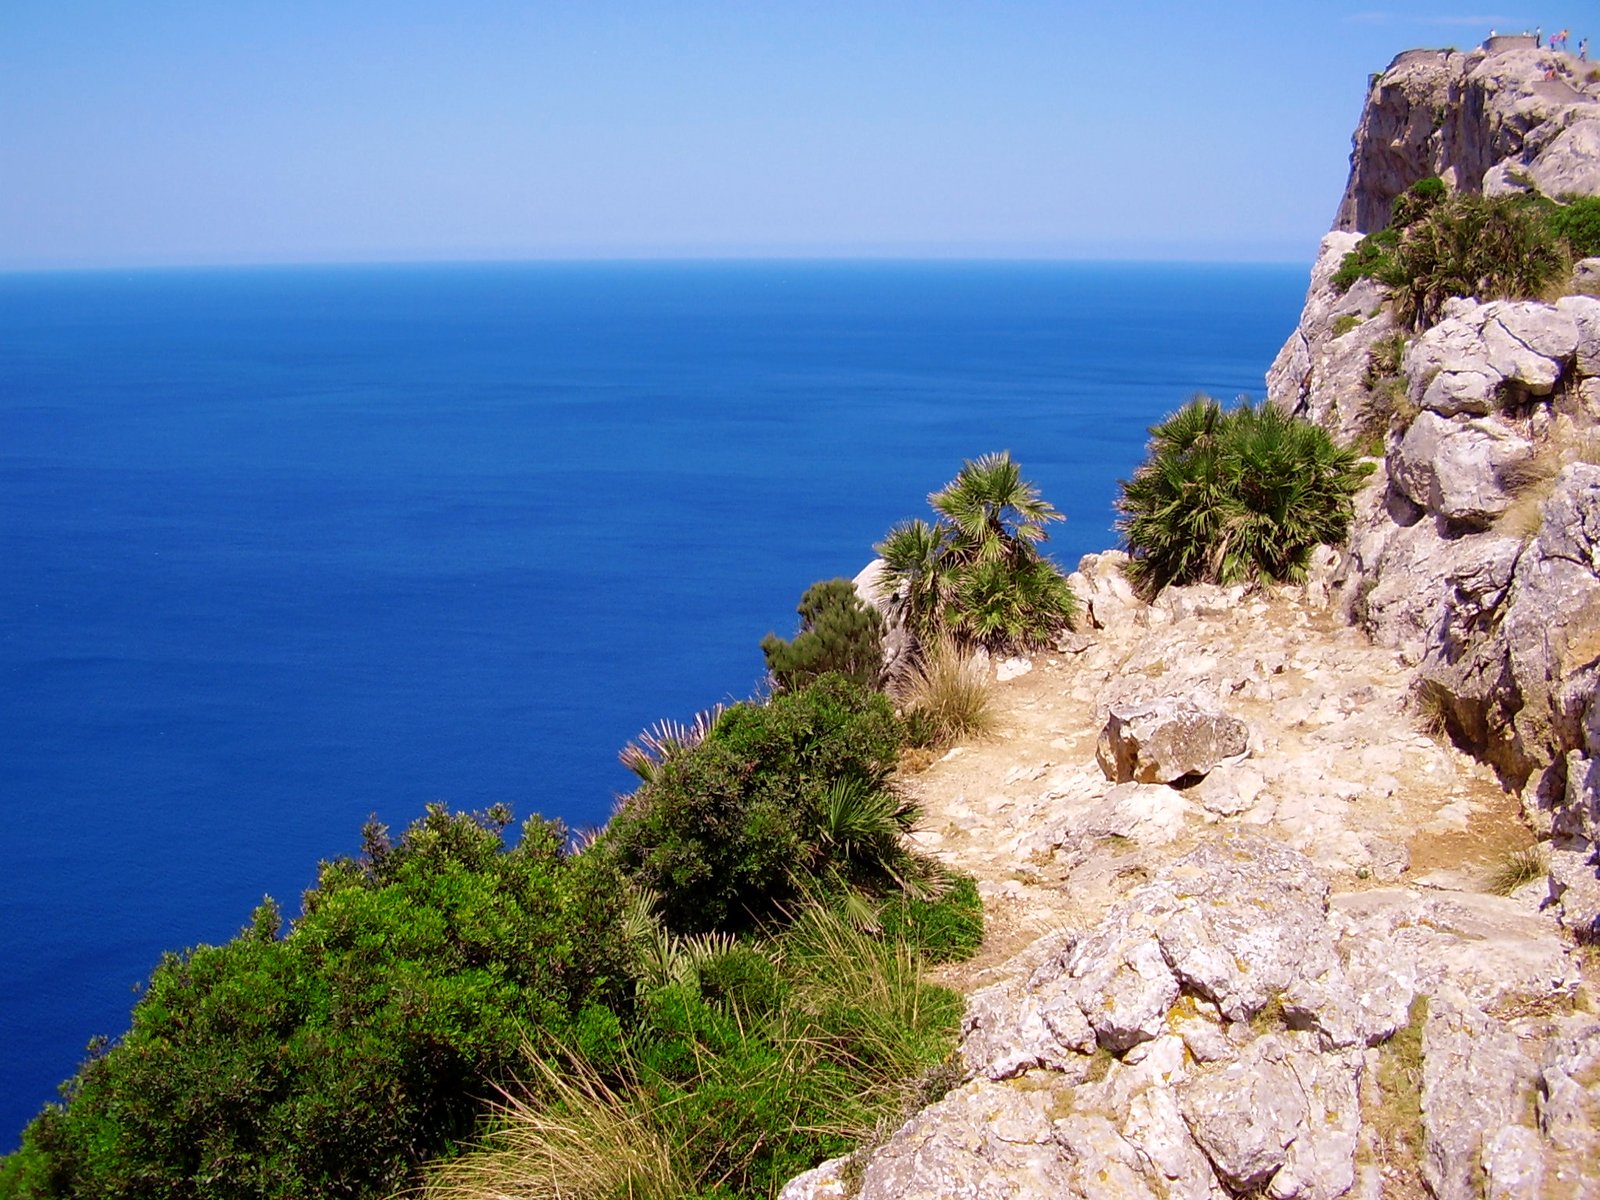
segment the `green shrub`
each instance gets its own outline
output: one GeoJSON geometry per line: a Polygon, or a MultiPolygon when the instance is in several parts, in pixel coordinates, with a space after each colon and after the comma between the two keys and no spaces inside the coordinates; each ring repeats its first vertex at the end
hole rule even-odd
{"type": "Polygon", "coordinates": [[[1446,300],[1467,296],[1478,300],[1535,298],[1544,292],[1567,268],[1566,252],[1552,231],[1543,205],[1521,196],[1478,197],[1457,196],[1435,208],[1428,218],[1406,228],[1394,252],[1393,265],[1382,280],[1390,285],[1397,318],[1414,329],[1434,324],[1446,300]]]}
{"type": "Polygon", "coordinates": [[[1001,452],[966,462],[954,480],[928,498],[940,517],[931,525],[917,518],[895,527],[875,549],[885,563],[882,586],[886,597],[898,602],[913,635],[923,643],[948,633],[965,643],[1001,650],[1042,645],[1071,623],[1076,602],[1059,569],[1037,551],[1037,544],[1047,539],[1045,524],[1063,518],[1022,476],[1007,452],[1001,452]]]}
{"type": "Polygon", "coordinates": [[[1390,227],[1367,235],[1342,260],[1340,265],[1331,278],[1332,285],[1341,292],[1347,290],[1362,278],[1369,277],[1382,279],[1386,277],[1392,262],[1392,255],[1399,238],[1399,231],[1390,227]]]}
{"type": "Polygon", "coordinates": [[[1578,196],[1565,199],[1564,203],[1550,211],[1548,218],[1554,234],[1565,242],[1573,259],[1600,255],[1600,196],[1578,196]]]}
{"type": "Polygon", "coordinates": [[[1147,460],[1121,487],[1119,524],[1130,554],[1128,573],[1138,592],[1151,598],[1168,584],[1291,581],[1302,580],[1312,548],[1343,540],[1353,514],[1352,497],[1372,465],[1360,463],[1356,451],[1337,448],[1322,428],[1286,415],[1270,405],[1242,405],[1226,412],[1213,399],[1199,397],[1152,429],[1147,460]]]}
{"type": "Polygon", "coordinates": [[[1358,314],[1348,313],[1339,315],[1334,321],[1331,327],[1332,337],[1337,338],[1342,337],[1363,323],[1363,318],[1358,314]]]}
{"type": "Polygon", "coordinates": [[[800,631],[792,642],[770,633],[760,642],[769,671],[780,688],[788,690],[811,683],[822,675],[833,671],[871,689],[881,684],[883,620],[876,609],[862,602],[850,580],[836,579],[814,583],[803,595],[796,611],[802,620],[800,631]]]}
{"type": "Polygon", "coordinates": [[[604,861],[565,855],[563,830],[534,820],[510,850],[502,837],[509,815],[501,809],[479,820],[433,808],[395,844],[373,824],[363,858],[328,863],[288,936],[278,938],[276,910],[265,904],[249,928],[228,944],[166,956],[156,969],[122,1040],[84,1065],[65,1090],[66,1105],[50,1107],[26,1129],[23,1148],[6,1163],[3,1194],[16,1197],[360,1197],[384,1195],[405,1182],[421,1161],[470,1133],[484,1097],[512,1077],[526,1028],[559,1027],[587,1004],[615,1002],[624,983],[617,921],[621,882],[604,861]]]}
{"type": "Polygon", "coordinates": [[[982,901],[972,877],[963,875],[956,877],[940,894],[929,896],[898,895],[890,899],[879,916],[884,937],[891,941],[903,941],[917,948],[927,962],[936,963],[964,960],[976,953],[982,942],[984,926],[982,901]]]}
{"type": "Polygon", "coordinates": [[[922,960],[906,939],[865,934],[824,907],[801,911],[791,928],[761,957],[779,966],[783,985],[761,1011],[743,1007],[737,995],[716,1001],[688,986],[665,988],[641,1007],[637,1023],[623,1031],[615,1059],[597,1065],[570,1048],[530,1059],[524,1086],[511,1092],[479,1147],[435,1169],[423,1194],[433,1200],[486,1200],[502,1196],[770,1197],[790,1178],[826,1159],[847,1153],[882,1124],[901,1121],[909,1109],[939,1097],[964,1006],[960,996],[922,980],[922,960]]]}
{"type": "MultiPolygon", "coordinates": [[[[604,845],[637,884],[658,893],[667,927],[679,933],[747,929],[775,919],[809,881],[843,877],[864,886],[887,887],[893,880],[884,870],[904,863],[860,858],[858,840],[842,838],[833,824],[839,786],[854,787],[874,804],[900,813],[901,806],[886,799],[885,782],[903,742],[902,728],[887,698],[837,675],[826,675],[810,686],[775,696],[768,704],[741,703],[724,712],[701,743],[672,757],[626,801],[603,837],[604,845]]],[[[885,840],[874,844],[885,854],[896,854],[885,840]]]]}
{"type": "Polygon", "coordinates": [[[1403,229],[1427,217],[1442,203],[1448,199],[1449,193],[1447,186],[1439,176],[1430,176],[1417,181],[1392,200],[1390,228],[1403,229]]]}
{"type": "Polygon", "coordinates": [[[1373,277],[1388,286],[1398,320],[1418,330],[1436,321],[1445,302],[1456,296],[1482,300],[1539,297],[1564,273],[1570,256],[1600,230],[1593,208],[1577,202],[1563,207],[1537,195],[1447,195],[1438,179],[1421,181],[1395,200],[1393,224],[1368,236],[1346,256],[1332,280],[1336,287],[1347,288],[1361,277],[1373,277]]]}

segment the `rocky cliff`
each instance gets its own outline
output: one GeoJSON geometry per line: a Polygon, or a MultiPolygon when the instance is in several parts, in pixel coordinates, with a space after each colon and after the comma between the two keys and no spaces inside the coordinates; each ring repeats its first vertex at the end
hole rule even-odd
{"type": "Polygon", "coordinates": [[[1262,595],[1199,585],[1137,600],[1111,554],[1087,557],[1074,578],[1086,625],[1052,654],[998,665],[1006,720],[999,739],[959,748],[907,783],[927,814],[918,844],[979,878],[992,930],[984,954],[950,979],[969,991],[957,1088],[858,1155],[825,1164],[787,1186],[784,1200],[968,1197],[1473,1197],[1600,1196],[1600,1015],[1591,942],[1600,930],[1595,848],[1600,841],[1600,302],[1575,285],[1547,302],[1456,302],[1420,337],[1398,327],[1380,284],[1332,285],[1342,255],[1386,221],[1393,196],[1428,174],[1466,192],[1527,185],[1600,194],[1600,92],[1575,61],[1507,41],[1496,53],[1408,52],[1374,80],[1355,140],[1349,187],[1317,262],[1301,323],[1271,369],[1270,399],[1370,448],[1376,467],[1350,545],[1319,559],[1307,584],[1262,595]],[[1514,850],[1529,865],[1528,881],[1491,896],[1485,877],[1514,850]]]}
{"type": "Polygon", "coordinates": [[[1517,39],[1504,39],[1512,47],[1495,53],[1415,50],[1400,54],[1383,73],[1373,76],[1353,147],[1349,180],[1333,228],[1363,234],[1386,227],[1394,198],[1416,180],[1437,174],[1456,190],[1493,193],[1516,186],[1517,177],[1527,176],[1547,195],[1600,193],[1600,74],[1571,56],[1546,49],[1517,48],[1517,39]]]}
{"type": "MultiPolygon", "coordinates": [[[[1336,229],[1322,243],[1301,321],[1269,372],[1269,398],[1373,449],[1381,466],[1367,489],[1337,583],[1346,614],[1378,642],[1395,648],[1417,671],[1418,696],[1467,750],[1495,766],[1504,785],[1521,794],[1535,830],[1551,839],[1554,891],[1569,925],[1587,937],[1600,933],[1600,897],[1592,861],[1600,836],[1593,785],[1594,738],[1589,731],[1600,649],[1600,312],[1592,261],[1579,264],[1563,295],[1544,301],[1450,301],[1439,323],[1414,336],[1398,330],[1382,285],[1367,279],[1342,292],[1332,276],[1361,235],[1336,229]]],[[[1532,185],[1549,194],[1600,194],[1600,71],[1549,50],[1514,49],[1501,53],[1410,52],[1373,81],[1352,151],[1350,179],[1337,221],[1342,230],[1379,228],[1395,194],[1435,172],[1458,190],[1493,192],[1532,185]]]]}

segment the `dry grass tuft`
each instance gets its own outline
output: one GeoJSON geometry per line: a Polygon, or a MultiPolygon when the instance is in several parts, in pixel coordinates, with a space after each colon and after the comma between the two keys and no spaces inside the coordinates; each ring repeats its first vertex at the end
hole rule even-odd
{"type": "Polygon", "coordinates": [[[992,688],[986,667],[949,638],[941,638],[924,649],[922,662],[913,670],[901,688],[900,701],[906,713],[921,716],[935,745],[947,745],[961,739],[981,737],[993,731],[997,719],[992,688]]]}
{"type": "Polygon", "coordinates": [[[671,1200],[694,1193],[694,1182],[678,1169],[681,1157],[672,1138],[580,1059],[560,1071],[531,1050],[527,1055],[534,1098],[508,1094],[495,1109],[497,1128],[487,1144],[436,1166],[418,1195],[424,1200],[586,1200],[625,1196],[635,1200],[671,1200]]]}
{"type": "Polygon", "coordinates": [[[1420,679],[1413,686],[1410,699],[1420,731],[1436,739],[1441,739],[1448,733],[1450,706],[1450,697],[1447,688],[1438,681],[1430,679],[1420,679]]]}
{"type": "Polygon", "coordinates": [[[1485,890],[1495,895],[1509,896],[1525,885],[1543,878],[1547,875],[1549,868],[1548,852],[1543,846],[1536,844],[1528,847],[1507,851],[1491,869],[1485,883],[1485,890]]]}
{"type": "Polygon", "coordinates": [[[1542,525],[1544,505],[1554,491],[1558,477],[1565,467],[1574,463],[1600,464],[1600,436],[1591,433],[1557,438],[1541,447],[1530,459],[1511,465],[1501,473],[1500,482],[1513,497],[1512,502],[1495,523],[1496,533],[1526,541],[1536,536],[1542,525]]]}

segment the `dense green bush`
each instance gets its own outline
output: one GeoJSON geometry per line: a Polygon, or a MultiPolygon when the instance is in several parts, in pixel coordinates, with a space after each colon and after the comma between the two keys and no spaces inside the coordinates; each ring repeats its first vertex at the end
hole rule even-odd
{"type": "Polygon", "coordinates": [[[1600,202],[1590,197],[1559,205],[1539,195],[1517,194],[1490,197],[1466,194],[1446,195],[1439,180],[1424,180],[1396,199],[1391,226],[1368,236],[1345,257],[1332,282],[1345,289],[1362,277],[1373,277],[1389,287],[1398,320],[1420,330],[1437,320],[1444,303],[1455,296],[1479,299],[1534,298],[1543,294],[1567,271],[1571,259],[1600,251],[1600,202]]]}
{"type": "Polygon", "coordinates": [[[1440,177],[1433,176],[1418,181],[1392,201],[1390,222],[1385,228],[1367,235],[1342,261],[1331,282],[1341,291],[1346,290],[1360,278],[1367,277],[1386,279],[1391,272],[1393,254],[1403,231],[1412,224],[1424,218],[1448,196],[1448,191],[1440,177]]]}
{"type": "Polygon", "coordinates": [[[1575,259],[1600,255],[1600,196],[1579,196],[1566,199],[1564,203],[1550,210],[1548,218],[1554,234],[1565,242],[1575,259]]]}
{"type": "Polygon", "coordinates": [[[1311,551],[1317,544],[1343,541],[1353,514],[1352,497],[1371,467],[1360,463],[1355,451],[1337,448],[1323,429],[1264,404],[1224,411],[1214,399],[1199,397],[1152,429],[1147,460],[1121,486],[1119,525],[1130,553],[1128,575],[1140,593],[1150,598],[1168,584],[1296,581],[1303,578],[1311,551]]]}
{"type": "Polygon", "coordinates": [[[936,963],[965,960],[977,952],[982,940],[984,927],[982,901],[973,878],[963,875],[952,880],[947,888],[935,896],[920,896],[903,893],[892,897],[885,906],[880,917],[884,937],[891,942],[904,942],[917,948],[926,961],[936,963]]]}
{"type": "Polygon", "coordinates": [[[801,629],[792,642],[770,633],[760,642],[769,671],[779,687],[785,690],[803,686],[832,671],[872,689],[881,683],[883,622],[878,610],[862,602],[850,580],[836,579],[814,583],[803,595],[796,611],[802,620],[801,629]]]}
{"type": "Polygon", "coordinates": [[[864,839],[853,803],[900,830],[911,812],[890,794],[885,783],[903,742],[903,729],[886,697],[837,675],[825,675],[810,686],[777,695],[768,704],[742,703],[722,713],[700,744],[675,753],[624,803],[602,839],[607,850],[638,885],[659,894],[666,922],[676,933],[748,929],[775,918],[808,882],[838,876],[865,887],[886,887],[900,861],[899,841],[884,829],[876,840],[864,839]]]}
{"type": "Polygon", "coordinates": [[[504,845],[505,811],[473,819],[435,807],[393,844],[378,826],[368,826],[364,856],[325,864],[300,920],[280,939],[276,909],[264,904],[250,927],[228,944],[169,955],[158,966],[122,1040],[84,1065],[65,1090],[67,1104],[49,1107],[26,1130],[22,1148],[0,1168],[0,1195],[16,1198],[223,1197],[361,1197],[382,1195],[401,1184],[422,1161],[470,1133],[483,1100],[521,1064],[521,1043],[528,1029],[563,1027],[572,1012],[621,999],[626,981],[617,923],[624,889],[613,868],[600,857],[566,855],[561,828],[530,820],[514,849],[504,845]]]}
{"type": "Polygon", "coordinates": [[[999,650],[1043,645],[1070,623],[1075,611],[1075,600],[1060,571],[1036,549],[1047,537],[1045,523],[1064,519],[1020,474],[1019,466],[1004,451],[966,462],[956,478],[928,498],[939,517],[932,525],[916,518],[895,527],[875,549],[885,563],[883,585],[886,597],[898,602],[912,633],[924,644],[946,633],[968,644],[999,650]]]}

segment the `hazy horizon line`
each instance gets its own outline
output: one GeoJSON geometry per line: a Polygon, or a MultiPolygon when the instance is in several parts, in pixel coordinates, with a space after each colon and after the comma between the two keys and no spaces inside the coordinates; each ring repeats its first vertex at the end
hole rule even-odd
{"type": "Polygon", "coordinates": [[[195,272],[241,270],[301,270],[305,269],[611,265],[866,264],[1013,264],[1020,265],[1075,264],[1173,266],[1312,266],[1316,255],[1274,257],[1176,254],[1170,257],[1125,255],[1017,254],[803,253],[686,254],[611,254],[486,257],[376,257],[109,262],[25,264],[0,264],[0,276],[142,272],[195,272]]]}

